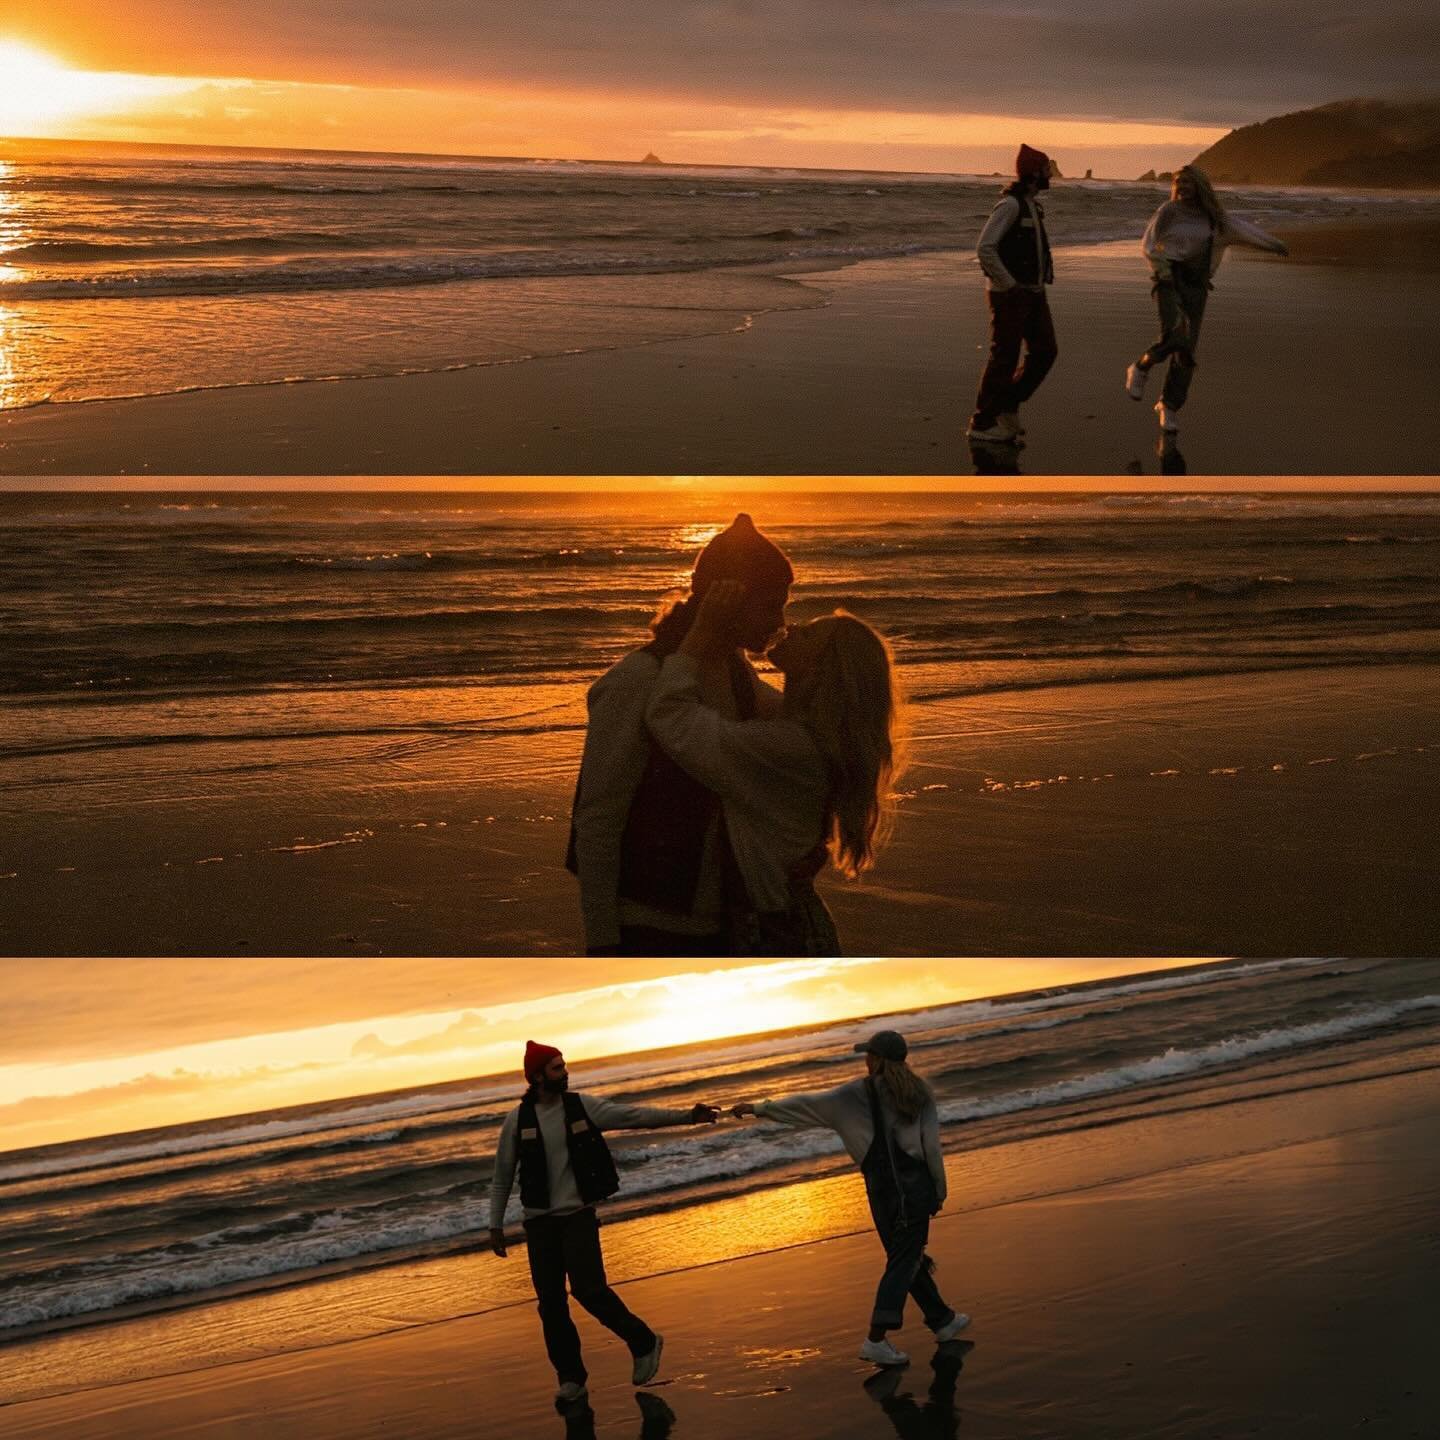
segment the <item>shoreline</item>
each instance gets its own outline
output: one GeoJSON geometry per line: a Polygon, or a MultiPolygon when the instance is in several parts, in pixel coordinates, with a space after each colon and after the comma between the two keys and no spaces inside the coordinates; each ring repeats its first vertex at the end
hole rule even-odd
{"type": "MultiPolygon", "coordinates": [[[[975,375],[985,324],[980,276],[968,251],[936,250],[894,258],[766,262],[703,273],[751,275],[805,287],[807,273],[828,276],[823,295],[800,310],[752,308],[743,329],[407,374],[266,383],[121,399],[45,404],[0,413],[0,470],[13,474],[821,474],[967,474],[994,456],[972,456],[961,435],[975,375]],[[858,383],[871,395],[862,415],[836,401],[858,383]]],[[[1386,386],[1356,369],[1377,343],[1403,344],[1430,319],[1428,296],[1416,314],[1392,315],[1393,277],[1433,253],[1434,224],[1387,226],[1349,222],[1293,228],[1299,263],[1290,271],[1265,256],[1222,269],[1207,338],[1203,384],[1209,420],[1186,427],[1187,467],[1199,474],[1431,474],[1440,434],[1422,400],[1436,376],[1422,364],[1386,386]],[[1273,396],[1253,394],[1254,358],[1242,319],[1247,310],[1261,327],[1285,319],[1265,376],[1273,396]],[[1299,428],[1278,435],[1261,415],[1271,397],[1310,414],[1299,428]],[[1377,414],[1365,437],[1353,435],[1342,415],[1359,406],[1377,414]],[[1396,420],[1388,454],[1374,442],[1396,420]]],[[[1118,369],[1154,328],[1148,289],[1133,241],[1055,247],[1060,273],[1054,299],[1063,360],[1034,403],[1037,421],[1025,450],[997,458],[1035,474],[1163,474],[1153,432],[1116,382],[1106,386],[1093,365],[1068,365],[1087,349],[1118,369]]]]}
{"type": "MultiPolygon", "coordinates": [[[[1318,1358],[1283,1339],[1297,1319],[1336,1314],[1326,1345],[1424,1347],[1399,1277],[1411,1274],[1417,1296],[1430,1284],[1419,1251],[1440,1120],[1429,1073],[1361,1075],[1339,1087],[1227,1099],[1216,1109],[1123,1118],[1082,1141],[1045,1135],[947,1158],[963,1193],[935,1225],[933,1243],[951,1299],[975,1315],[976,1360],[987,1359],[968,1414],[1009,1417],[1000,1434],[1031,1434],[1026,1406],[1080,1405],[1067,1437],[1117,1434],[1114,1404],[1137,1398],[1108,1385],[1076,1389],[1084,1372],[1120,1376],[1140,1346],[1159,1385],[1209,1356],[1185,1340],[1219,1325],[1232,1336],[1252,1325],[1270,1363],[1257,1393],[1276,1406],[1297,1392],[1290,1370],[1318,1358]],[[1345,1307],[1311,1309],[1308,1285],[1332,1286],[1335,1264],[1349,1280],[1345,1307]],[[1326,1208],[1314,1211],[1314,1184],[1323,1176],[1326,1208]],[[1103,1323],[1074,1325],[1076,1304],[1103,1323]],[[1057,1349],[1046,1336],[1058,1323],[1069,1336],[1057,1349]],[[1025,1177],[1046,1178],[1042,1193],[1027,1193],[1025,1177]],[[1270,1304],[1280,1310],[1268,1323],[1252,1318],[1270,1304]]],[[[436,1437],[464,1434],[479,1404],[507,1436],[560,1434],[521,1263],[478,1255],[351,1278],[346,1299],[254,1297],[116,1325],[106,1337],[76,1332],[5,1349],[11,1378],[35,1397],[7,1403],[7,1432],[16,1436],[184,1435],[204,1420],[274,1435],[360,1436],[401,1420],[436,1437]],[[441,1297],[463,1295],[473,1266],[486,1266],[516,1293],[498,1308],[447,1317],[441,1297]],[[255,1354],[248,1336],[266,1337],[270,1353],[255,1354]]],[[[867,1374],[850,1355],[876,1262],[858,1178],[849,1172],[824,1180],[740,1200],[733,1225],[766,1215],[841,1228],[782,1247],[630,1279],[630,1264],[685,1233],[622,1220],[607,1227],[607,1253],[624,1296],[672,1338],[660,1391],[698,1434],[795,1434],[797,1427],[840,1436],[881,1436],[885,1427],[839,1398],[867,1374]]],[[[593,1406],[613,1418],[630,1405],[615,1346],[586,1324],[593,1406]]],[[[1234,1434],[1215,1416],[1193,1416],[1166,1435],[1234,1434]]],[[[1374,1378],[1350,1348],[1331,1374],[1374,1378]]],[[[924,1340],[913,1320],[902,1340],[914,1351],[924,1340]]],[[[1187,1380],[1168,1392],[1172,1406],[1192,1390],[1187,1380]]],[[[1225,1390],[1223,1369],[1202,1393],[1225,1390]]],[[[924,1349],[908,1378],[924,1378],[924,1349]]]]}
{"type": "MultiPolygon", "coordinates": [[[[774,280],[808,294],[808,303],[751,308],[739,324],[725,329],[589,345],[558,351],[362,373],[321,374],[187,386],[171,390],[92,396],[71,400],[40,399],[0,409],[0,419],[43,407],[103,406],[170,399],[213,392],[263,391],[276,387],[337,384],[367,380],[383,381],[468,372],[576,355],[625,351],[682,340],[743,333],[764,317],[793,310],[824,309],[830,298],[806,285],[804,277],[841,272],[870,263],[959,256],[973,258],[973,245],[914,242],[864,253],[734,259],[723,262],[685,262],[619,271],[542,270],[515,277],[475,277],[470,280],[438,279],[416,289],[471,284],[506,284],[515,279],[606,280],[676,275],[734,275],[774,280]]],[[[1388,269],[1440,270],[1440,220],[1411,219],[1393,227],[1368,221],[1326,220],[1278,227],[1276,233],[1290,246],[1290,258],[1304,264],[1388,269]]],[[[1059,255],[1107,254],[1132,243],[1128,237],[1054,243],[1059,255]]],[[[1247,261],[1255,259],[1254,252],[1238,246],[1235,253],[1247,261]]],[[[387,290],[387,284],[354,288],[387,290]]]]}

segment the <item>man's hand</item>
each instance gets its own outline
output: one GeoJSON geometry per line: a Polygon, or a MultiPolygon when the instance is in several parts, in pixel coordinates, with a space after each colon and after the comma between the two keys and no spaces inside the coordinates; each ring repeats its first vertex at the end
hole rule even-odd
{"type": "Polygon", "coordinates": [[[756,1112],[753,1102],[739,1102],[731,1108],[730,1114],[735,1118],[739,1119],[755,1116],[756,1112]]]}
{"type": "Polygon", "coordinates": [[[713,1124],[717,1122],[722,1112],[720,1108],[703,1103],[696,1103],[691,1112],[691,1123],[698,1124],[713,1124]]]}
{"type": "Polygon", "coordinates": [[[495,1255],[501,1258],[505,1258],[507,1254],[507,1247],[504,1230],[499,1228],[491,1228],[489,1233],[491,1248],[495,1255]]]}

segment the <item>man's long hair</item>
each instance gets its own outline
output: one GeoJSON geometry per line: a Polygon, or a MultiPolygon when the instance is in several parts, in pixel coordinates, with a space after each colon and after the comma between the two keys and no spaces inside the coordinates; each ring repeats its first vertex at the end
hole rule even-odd
{"type": "Polygon", "coordinates": [[[874,1057],[876,1065],[873,1077],[902,1121],[909,1123],[918,1119],[933,1098],[933,1092],[928,1083],[911,1069],[907,1062],[874,1057]]]}
{"type": "Polygon", "coordinates": [[[893,827],[894,801],[890,788],[901,764],[900,707],[888,645],[876,631],[841,609],[812,623],[829,631],[818,660],[801,681],[787,678],[785,696],[786,714],[806,727],[827,765],[832,783],[827,840],[835,866],[852,879],[870,867],[893,827]]]}

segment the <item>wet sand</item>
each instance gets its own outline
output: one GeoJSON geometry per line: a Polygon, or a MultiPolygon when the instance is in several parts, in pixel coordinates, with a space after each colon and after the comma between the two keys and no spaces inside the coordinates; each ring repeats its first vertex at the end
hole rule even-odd
{"type": "MultiPolygon", "coordinates": [[[[1438,953],[1440,943],[1432,880],[1440,865],[1434,798],[1440,785],[1440,672],[1431,666],[1400,665],[1088,685],[924,701],[913,706],[914,751],[895,841],[863,884],[824,884],[848,954],[1133,956],[1438,953]]],[[[2,950],[10,954],[531,955],[574,953],[581,945],[576,884],[561,866],[581,736],[578,728],[425,747],[370,741],[341,753],[327,740],[143,748],[100,763],[78,784],[65,757],[13,767],[1,814],[7,836],[0,892],[2,950]]],[[[427,714],[427,696],[412,693],[406,703],[427,714]]]]}
{"type": "Polygon", "coordinates": [[[346,1310],[327,1282],[7,1348],[3,1426],[11,1440],[104,1440],[195,1435],[342,1440],[394,1434],[517,1440],[605,1435],[727,1437],[946,1440],[959,1436],[1080,1440],[1366,1434],[1426,1438],[1440,1403],[1428,1316],[1440,1268],[1433,1232],[1433,1193],[1440,1180],[1440,1109],[1430,1068],[1406,1073],[1398,1056],[1389,1072],[1352,1068],[1292,1078],[1267,1096],[1192,1107],[951,1158],[952,1204],[931,1231],[946,1297],[975,1317],[966,1342],[937,1350],[913,1314],[898,1338],[914,1357],[908,1370],[883,1378],[854,1358],[877,1272],[878,1247],[859,1212],[861,1184],[854,1174],[742,1197],[728,1205],[787,1218],[806,1241],[707,1264],[685,1255],[684,1237],[712,1231],[705,1208],[688,1213],[674,1272],[655,1275],[656,1218],[610,1226],[606,1243],[623,1299],[667,1338],[662,1380],[637,1403],[623,1349],[584,1316],[579,1320],[592,1377],[589,1405],[558,1416],[519,1252],[503,1262],[485,1254],[431,1262],[458,1280],[473,1266],[507,1266],[514,1298],[482,1313],[428,1314],[404,1265],[370,1275],[371,1303],[346,1310]],[[624,1278],[636,1261],[649,1262],[650,1279],[624,1278]],[[253,1307],[266,1307],[270,1323],[258,1329],[253,1307]],[[186,1338],[210,1333],[209,1354],[186,1338]]]}
{"type": "Polygon", "coordinates": [[[823,307],[757,315],[749,330],[437,374],[241,388],[143,399],[42,406],[0,414],[0,472],[16,475],[751,474],[919,475],[1024,474],[1432,475],[1440,464],[1440,411],[1433,405],[1440,365],[1430,338],[1440,326],[1440,289],[1428,273],[1433,237],[1424,229],[1345,224],[1292,234],[1298,264],[1241,251],[1221,268],[1206,317],[1201,362],[1177,447],[1162,457],[1151,407],[1133,403],[1122,390],[1124,366],[1150,342],[1156,325],[1146,271],[1133,242],[1060,249],[1053,302],[1062,358],[1027,412],[1028,447],[969,447],[963,437],[986,344],[985,305],[973,255],[953,253],[885,260],[795,278],[827,299],[823,307]]]}

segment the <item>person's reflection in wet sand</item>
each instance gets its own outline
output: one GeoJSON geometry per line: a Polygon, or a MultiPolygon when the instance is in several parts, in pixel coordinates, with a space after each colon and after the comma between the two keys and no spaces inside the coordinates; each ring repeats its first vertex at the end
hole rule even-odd
{"type": "MultiPolygon", "coordinates": [[[[635,1399],[641,1413],[639,1440],[668,1440],[676,1422],[675,1413],[662,1397],[652,1392],[636,1391],[635,1399]]],[[[565,1440],[596,1440],[595,1413],[587,1398],[578,1403],[557,1407],[565,1423],[565,1440]]]]}
{"type": "Polygon", "coordinates": [[[1021,474],[1017,445],[990,443],[971,440],[968,445],[976,475],[1021,474]]]}
{"type": "Polygon", "coordinates": [[[867,1395],[880,1406],[900,1440],[956,1440],[962,1418],[956,1408],[955,1390],[965,1357],[973,1347],[973,1341],[949,1341],[937,1347],[931,1362],[934,1375],[923,1403],[919,1403],[910,1392],[899,1393],[909,1372],[900,1368],[883,1369],[866,1380],[863,1387],[867,1395]]]}
{"type": "Polygon", "coordinates": [[[1179,449],[1176,437],[1173,433],[1164,433],[1157,442],[1156,452],[1160,462],[1161,475],[1188,475],[1188,467],[1185,458],[1179,449]]]}

